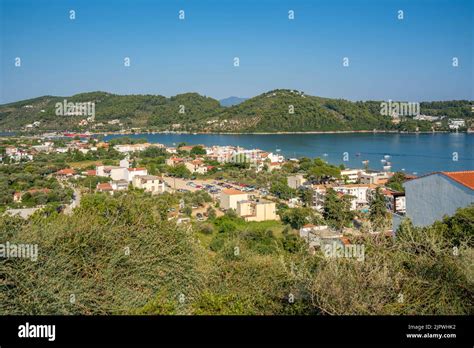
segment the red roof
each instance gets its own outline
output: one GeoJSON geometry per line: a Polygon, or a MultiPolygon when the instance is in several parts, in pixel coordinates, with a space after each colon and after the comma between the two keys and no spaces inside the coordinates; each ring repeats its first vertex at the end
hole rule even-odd
{"type": "Polygon", "coordinates": [[[97,185],[97,189],[103,191],[112,191],[113,189],[110,183],[101,183],[97,185]]]}
{"type": "Polygon", "coordinates": [[[146,168],[128,168],[128,171],[141,171],[146,170],[146,168]]]}
{"type": "Polygon", "coordinates": [[[349,240],[347,237],[340,237],[341,242],[345,245],[350,245],[350,241],[349,240]]]}
{"type": "Polygon", "coordinates": [[[444,175],[461,184],[471,189],[472,190],[474,190],[474,171],[461,171],[457,172],[440,172],[444,175]]]}
{"type": "Polygon", "coordinates": [[[86,173],[86,175],[91,176],[95,176],[96,174],[96,170],[87,170],[86,173]]]}
{"type": "Polygon", "coordinates": [[[71,168],[67,168],[59,170],[56,174],[61,175],[73,175],[75,174],[75,170],[71,168]]]}
{"type": "Polygon", "coordinates": [[[221,192],[228,195],[234,195],[245,194],[244,192],[234,189],[226,189],[221,192]]]}

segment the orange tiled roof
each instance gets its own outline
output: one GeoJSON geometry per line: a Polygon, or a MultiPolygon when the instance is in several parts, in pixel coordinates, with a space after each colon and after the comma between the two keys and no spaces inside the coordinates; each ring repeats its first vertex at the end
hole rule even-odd
{"type": "Polygon", "coordinates": [[[75,174],[75,170],[70,168],[64,168],[66,169],[62,169],[57,172],[58,175],[71,175],[75,174]]]}
{"type": "Polygon", "coordinates": [[[111,184],[109,183],[101,183],[97,185],[97,189],[105,191],[103,190],[113,190],[111,184]]]}
{"type": "Polygon", "coordinates": [[[444,175],[461,184],[473,190],[474,190],[474,171],[460,171],[458,172],[440,172],[444,175]]]}
{"type": "Polygon", "coordinates": [[[146,170],[146,168],[128,168],[128,171],[139,171],[146,170]]]}
{"type": "Polygon", "coordinates": [[[244,192],[234,189],[226,189],[221,192],[228,195],[246,194],[244,192]]]}

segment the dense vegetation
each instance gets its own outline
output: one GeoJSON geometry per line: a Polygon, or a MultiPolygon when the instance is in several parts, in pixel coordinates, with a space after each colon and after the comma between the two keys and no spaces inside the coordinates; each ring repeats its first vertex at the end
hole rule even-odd
{"type": "Polygon", "coordinates": [[[168,194],[153,196],[134,191],[114,196],[98,194],[84,196],[80,207],[70,216],[51,211],[36,212],[28,221],[6,216],[0,217],[0,242],[39,244],[39,253],[37,262],[25,259],[0,258],[0,314],[344,314],[474,314],[474,280],[472,272],[472,241],[474,234],[474,207],[463,208],[453,217],[426,228],[415,228],[408,222],[402,225],[395,239],[369,236],[363,236],[352,242],[366,246],[364,262],[353,258],[328,258],[319,250],[312,256],[290,227],[284,227],[278,222],[246,223],[230,213],[203,223],[180,225],[168,220],[167,212],[179,198],[168,194]]]}
{"type": "MultiPolygon", "coordinates": [[[[74,130],[117,131],[121,129],[139,128],[145,130],[203,131],[214,132],[261,132],[308,131],[390,130],[397,131],[430,131],[433,124],[426,121],[416,121],[411,118],[406,118],[399,124],[393,124],[390,117],[381,115],[380,101],[353,102],[341,99],[331,99],[306,95],[299,91],[287,90],[274,90],[246,100],[240,104],[227,107],[221,106],[217,100],[194,93],[187,93],[168,98],[158,95],[118,95],[102,92],[94,92],[78,94],[70,97],[56,97],[48,96],[7,104],[0,106],[0,129],[19,129],[36,121],[41,122],[38,129],[45,130],[74,130]],[[95,102],[95,127],[77,125],[84,116],[56,116],[55,103],[62,103],[65,99],[69,102],[95,102]],[[108,124],[113,120],[119,120],[121,124],[108,124]]],[[[420,106],[422,114],[452,118],[472,119],[471,101],[446,101],[444,102],[423,102],[420,106]]],[[[442,123],[445,130],[447,118],[442,123]]]]}

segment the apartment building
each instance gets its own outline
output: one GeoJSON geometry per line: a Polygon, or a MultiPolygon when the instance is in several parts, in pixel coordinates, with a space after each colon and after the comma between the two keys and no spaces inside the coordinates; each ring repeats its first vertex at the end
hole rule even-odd
{"type": "Polygon", "coordinates": [[[299,174],[298,175],[288,176],[287,179],[287,183],[290,188],[296,189],[305,184],[307,181],[304,177],[303,175],[299,174]]]}
{"type": "Polygon", "coordinates": [[[135,175],[132,182],[133,187],[146,190],[144,192],[149,192],[153,194],[159,194],[165,192],[165,183],[158,176],[148,175],[135,175]]]}
{"type": "Polygon", "coordinates": [[[248,194],[238,190],[234,189],[226,189],[221,191],[220,196],[220,207],[225,210],[229,209],[233,209],[237,211],[237,204],[239,201],[243,201],[248,200],[248,194]]]}
{"type": "Polygon", "coordinates": [[[237,208],[236,210],[238,215],[243,218],[247,221],[256,221],[277,220],[276,208],[276,204],[274,202],[266,200],[259,200],[255,201],[247,200],[237,201],[237,208]]]}

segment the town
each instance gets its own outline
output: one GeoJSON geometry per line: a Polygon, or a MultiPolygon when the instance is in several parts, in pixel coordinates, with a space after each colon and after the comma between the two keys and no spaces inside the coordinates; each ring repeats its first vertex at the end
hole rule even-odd
{"type": "Polygon", "coordinates": [[[80,138],[76,136],[56,138],[2,138],[1,167],[2,183],[1,212],[26,218],[47,206],[65,214],[71,214],[74,208],[79,206],[83,195],[93,192],[114,195],[119,195],[129,191],[140,192],[152,195],[174,195],[178,198],[175,205],[168,208],[168,220],[174,220],[178,224],[202,224],[207,220],[222,216],[235,216],[246,222],[272,221],[276,224],[288,226],[313,250],[327,244],[346,245],[363,234],[394,236],[398,227],[406,217],[417,226],[426,226],[474,203],[474,171],[456,172],[439,172],[417,177],[401,172],[390,172],[390,156],[384,156],[381,161],[386,164],[383,171],[375,171],[368,168],[348,168],[332,165],[319,158],[286,159],[282,154],[232,146],[212,146],[180,144],[170,147],[140,139],[124,137],[106,141],[90,137],[80,138]],[[437,192],[443,192],[443,200],[439,199],[437,192]]]}

